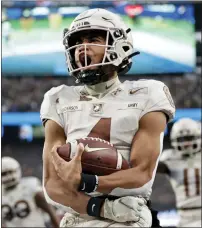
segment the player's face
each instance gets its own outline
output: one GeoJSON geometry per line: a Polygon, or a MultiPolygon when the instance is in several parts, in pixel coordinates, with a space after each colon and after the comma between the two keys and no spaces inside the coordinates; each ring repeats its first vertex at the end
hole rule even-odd
{"type": "MultiPolygon", "coordinates": [[[[103,46],[98,46],[100,45],[104,45],[106,44],[106,40],[105,37],[98,34],[93,34],[93,31],[92,34],[88,34],[84,36],[80,37],[77,38],[76,45],[80,45],[75,49],[75,61],[78,67],[90,66],[91,65],[100,63],[104,60],[103,59],[105,52],[105,47],[103,46]],[[95,44],[97,45],[92,45],[95,44]]],[[[92,66],[87,68],[89,70],[98,68],[96,66],[92,66]]]]}

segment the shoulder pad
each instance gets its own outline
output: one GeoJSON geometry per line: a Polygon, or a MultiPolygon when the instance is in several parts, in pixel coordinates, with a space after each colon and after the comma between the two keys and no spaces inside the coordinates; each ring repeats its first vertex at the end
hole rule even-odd
{"type": "Polygon", "coordinates": [[[45,93],[45,96],[53,96],[61,92],[66,86],[67,85],[61,85],[57,87],[53,87],[45,93]]]}

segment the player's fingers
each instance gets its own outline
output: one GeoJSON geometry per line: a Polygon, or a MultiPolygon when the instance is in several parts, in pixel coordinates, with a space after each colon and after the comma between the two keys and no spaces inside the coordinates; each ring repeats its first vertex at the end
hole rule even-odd
{"type": "Polygon", "coordinates": [[[76,160],[81,160],[82,153],[84,152],[84,145],[81,143],[80,142],[77,146],[77,150],[76,154],[73,159],[76,160]]]}
{"type": "Polygon", "coordinates": [[[57,148],[60,146],[56,146],[51,150],[52,160],[52,161],[57,172],[59,169],[59,167],[62,167],[62,165],[64,162],[64,160],[58,155],[57,150],[57,148]]]}

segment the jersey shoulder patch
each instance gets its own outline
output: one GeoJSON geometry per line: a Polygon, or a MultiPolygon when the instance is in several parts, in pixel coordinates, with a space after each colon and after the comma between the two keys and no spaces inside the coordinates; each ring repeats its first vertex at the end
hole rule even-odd
{"type": "Polygon", "coordinates": [[[124,84],[126,90],[128,90],[128,95],[137,95],[142,94],[147,95],[148,93],[148,88],[145,84],[141,83],[138,82],[140,81],[126,81],[122,84],[124,84]]]}
{"type": "Polygon", "coordinates": [[[139,79],[141,80],[133,81],[128,81],[131,82],[126,84],[131,84],[133,89],[138,89],[138,93],[140,91],[143,93],[147,94],[153,92],[156,88],[160,88],[166,85],[162,82],[157,80],[151,79],[139,79]]]}

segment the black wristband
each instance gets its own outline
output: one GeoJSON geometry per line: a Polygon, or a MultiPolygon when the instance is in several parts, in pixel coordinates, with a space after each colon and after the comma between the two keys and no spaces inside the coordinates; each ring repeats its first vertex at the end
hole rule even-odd
{"type": "Polygon", "coordinates": [[[92,196],[88,202],[87,207],[87,214],[90,216],[99,217],[100,219],[101,215],[100,217],[101,208],[104,203],[106,198],[110,200],[115,200],[121,197],[110,195],[100,195],[102,196],[93,197],[92,196]]]}
{"type": "Polygon", "coordinates": [[[89,201],[88,200],[87,209],[87,214],[90,216],[99,217],[100,219],[100,214],[101,208],[107,197],[108,196],[102,197],[104,196],[99,196],[97,197],[91,197],[89,201]]]}
{"type": "Polygon", "coordinates": [[[80,184],[78,190],[78,191],[82,191],[88,193],[90,193],[96,191],[96,190],[98,186],[98,177],[97,175],[93,175],[85,174],[81,173],[81,179],[80,184]]]}

